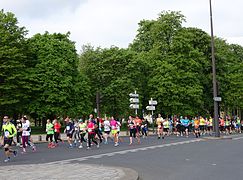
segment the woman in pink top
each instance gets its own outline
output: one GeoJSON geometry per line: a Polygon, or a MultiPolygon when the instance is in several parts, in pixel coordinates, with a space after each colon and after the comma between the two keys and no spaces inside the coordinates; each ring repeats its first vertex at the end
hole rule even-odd
{"type": "Polygon", "coordinates": [[[90,120],[89,119],[87,127],[88,133],[88,145],[87,149],[90,149],[91,145],[91,139],[93,143],[94,142],[97,146],[98,149],[99,147],[99,145],[95,139],[95,124],[90,120]]]}
{"type": "Polygon", "coordinates": [[[115,120],[113,116],[111,118],[110,125],[112,130],[111,131],[114,138],[114,144],[115,142],[114,146],[118,146],[119,145],[118,142],[118,126],[117,128],[118,124],[116,120],[115,120]]]}

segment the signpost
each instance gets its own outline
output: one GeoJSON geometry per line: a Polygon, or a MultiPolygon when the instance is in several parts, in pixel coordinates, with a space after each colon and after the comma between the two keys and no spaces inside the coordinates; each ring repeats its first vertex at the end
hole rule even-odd
{"type": "Polygon", "coordinates": [[[154,122],[153,115],[153,111],[155,111],[155,105],[157,105],[157,101],[156,101],[151,98],[151,100],[149,100],[149,106],[146,107],[147,110],[152,111],[151,116],[152,116],[151,119],[152,117],[152,122],[153,132],[154,134],[154,122]]]}
{"type": "Polygon", "coordinates": [[[136,90],[135,93],[131,93],[129,94],[130,98],[129,100],[130,102],[130,106],[128,106],[132,109],[135,109],[135,113],[137,116],[137,111],[139,108],[139,94],[136,93],[136,90]]]}

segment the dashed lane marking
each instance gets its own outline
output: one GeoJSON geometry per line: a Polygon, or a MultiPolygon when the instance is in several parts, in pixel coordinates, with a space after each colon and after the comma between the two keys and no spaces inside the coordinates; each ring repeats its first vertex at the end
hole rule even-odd
{"type": "Polygon", "coordinates": [[[96,159],[101,158],[105,156],[106,156],[110,157],[118,154],[122,155],[130,152],[134,152],[143,151],[151,149],[167,147],[179,145],[191,143],[197,142],[204,141],[203,139],[196,139],[194,140],[190,140],[178,142],[166,144],[150,146],[148,147],[144,147],[133,149],[124,150],[120,151],[113,152],[100,154],[96,155],[94,155],[78,158],[71,159],[65,160],[56,161],[48,163],[45,164],[59,164],[59,163],[63,164],[70,163],[72,161],[85,161],[89,159],[96,159]]]}

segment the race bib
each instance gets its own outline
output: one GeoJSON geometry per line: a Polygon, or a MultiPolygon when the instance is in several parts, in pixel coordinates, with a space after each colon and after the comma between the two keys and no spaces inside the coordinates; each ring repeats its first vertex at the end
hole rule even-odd
{"type": "Polygon", "coordinates": [[[70,130],[70,126],[66,126],[66,130],[69,131],[70,130]]]}
{"type": "Polygon", "coordinates": [[[10,135],[8,131],[5,131],[4,134],[5,137],[9,137],[9,135],[10,135]]]}
{"type": "Polygon", "coordinates": [[[89,127],[88,132],[92,132],[92,128],[91,130],[89,127]]]}

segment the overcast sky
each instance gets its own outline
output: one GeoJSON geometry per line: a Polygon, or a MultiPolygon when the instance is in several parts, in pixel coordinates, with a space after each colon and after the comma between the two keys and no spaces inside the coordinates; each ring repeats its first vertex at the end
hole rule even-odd
{"type": "MultiPolygon", "coordinates": [[[[28,38],[37,33],[43,33],[48,30],[51,33],[58,32],[65,33],[71,31],[71,40],[75,41],[78,52],[81,48],[81,46],[88,43],[95,47],[100,46],[103,48],[112,46],[112,45],[125,48],[132,42],[137,32],[139,21],[144,19],[149,20],[157,18],[159,13],[165,10],[179,11],[186,16],[187,23],[182,24],[185,26],[196,27],[210,33],[209,0],[0,0],[0,9],[13,12],[19,20],[19,26],[25,26],[29,33],[28,38]]],[[[212,0],[213,10],[214,35],[225,39],[230,43],[235,43],[243,45],[243,23],[242,16],[243,0],[212,0]]]]}

